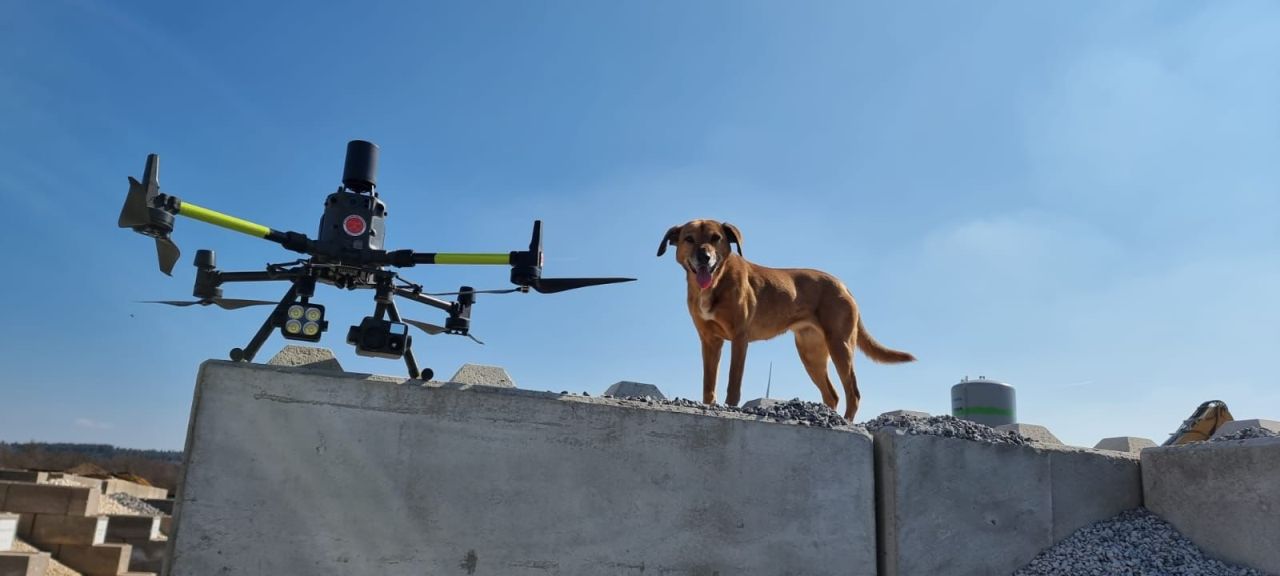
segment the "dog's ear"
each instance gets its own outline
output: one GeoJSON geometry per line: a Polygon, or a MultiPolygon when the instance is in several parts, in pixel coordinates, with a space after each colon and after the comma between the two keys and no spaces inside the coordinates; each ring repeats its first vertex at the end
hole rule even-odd
{"type": "Polygon", "coordinates": [[[675,245],[682,226],[673,226],[668,230],[660,243],[656,256],[660,257],[664,255],[668,245],[675,245]]]}
{"type": "Polygon", "coordinates": [[[741,241],[742,235],[736,226],[723,221],[721,224],[724,230],[726,238],[729,242],[737,245],[739,255],[742,255],[741,241]]]}

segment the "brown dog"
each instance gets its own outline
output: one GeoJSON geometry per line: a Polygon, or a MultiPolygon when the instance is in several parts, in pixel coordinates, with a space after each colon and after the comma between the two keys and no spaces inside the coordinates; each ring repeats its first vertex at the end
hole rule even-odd
{"type": "Polygon", "coordinates": [[[687,274],[687,305],[702,344],[703,372],[703,402],[713,404],[723,342],[731,341],[731,358],[726,405],[738,405],[748,342],[771,339],[789,330],[794,332],[798,353],[811,379],[820,390],[824,404],[835,410],[840,399],[827,374],[828,357],[834,362],[848,400],[844,417],[851,422],[861,402],[852,359],[855,346],[877,363],[897,363],[915,361],[914,355],[888,348],[875,341],[864,328],[856,302],[842,282],[830,274],[810,269],[774,269],[752,263],[741,257],[741,233],[734,225],[708,220],[696,220],[668,229],[656,253],[661,258],[668,245],[677,246],[676,258],[687,274]],[[734,255],[730,243],[738,245],[738,254],[734,255]]]}

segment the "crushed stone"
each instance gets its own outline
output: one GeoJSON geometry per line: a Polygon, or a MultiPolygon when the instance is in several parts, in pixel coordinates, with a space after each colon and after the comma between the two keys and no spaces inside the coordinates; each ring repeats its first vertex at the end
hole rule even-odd
{"type": "Polygon", "coordinates": [[[726,414],[731,413],[762,417],[784,423],[802,426],[828,428],[851,426],[841,415],[824,404],[794,399],[764,407],[753,407],[747,408],[716,404],[708,405],[701,402],[682,398],[664,399],[648,396],[631,396],[615,397],[606,395],[607,398],[656,406],[670,406],[694,409],[711,414],[726,414]]]}
{"type": "Polygon", "coordinates": [[[1216,442],[1253,439],[1280,437],[1280,433],[1270,429],[1257,426],[1242,429],[1226,435],[1211,438],[1209,442],[1216,442]]]}
{"type": "Polygon", "coordinates": [[[1144,508],[1137,508],[1123,512],[1115,517],[1086,526],[1052,547],[1043,551],[1012,576],[1108,576],[1112,575],[1193,576],[1267,576],[1261,572],[1245,567],[1236,566],[1211,558],[1164,520],[1144,508]]]}
{"type": "Polygon", "coordinates": [[[106,515],[133,516],[144,516],[163,517],[164,513],[140,499],[129,494],[121,492],[110,493],[105,497],[100,499],[100,513],[106,515]]]}
{"type": "Polygon", "coordinates": [[[922,417],[903,414],[891,415],[886,414],[862,424],[868,431],[874,432],[883,428],[897,428],[911,435],[933,435],[981,442],[1020,445],[1032,444],[1033,440],[1013,430],[1001,431],[979,423],[946,415],[922,417]]]}

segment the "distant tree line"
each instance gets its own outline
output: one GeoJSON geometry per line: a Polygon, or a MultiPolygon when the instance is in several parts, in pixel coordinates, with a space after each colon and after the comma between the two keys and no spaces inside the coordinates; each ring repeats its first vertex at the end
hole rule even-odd
{"type": "Polygon", "coordinates": [[[84,464],[92,464],[112,474],[131,474],[142,478],[151,484],[171,491],[175,489],[182,460],[182,451],[172,451],[122,448],[101,444],[46,443],[29,442],[25,443],[12,443],[0,442],[0,467],[26,469],[62,471],[84,464]]]}

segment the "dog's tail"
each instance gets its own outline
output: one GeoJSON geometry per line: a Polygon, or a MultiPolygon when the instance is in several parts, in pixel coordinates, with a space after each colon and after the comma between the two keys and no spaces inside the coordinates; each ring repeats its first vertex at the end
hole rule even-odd
{"type": "Polygon", "coordinates": [[[917,359],[912,354],[888,348],[874,339],[865,328],[860,314],[857,326],[858,332],[856,344],[868,358],[879,363],[898,363],[911,362],[917,359]]]}

